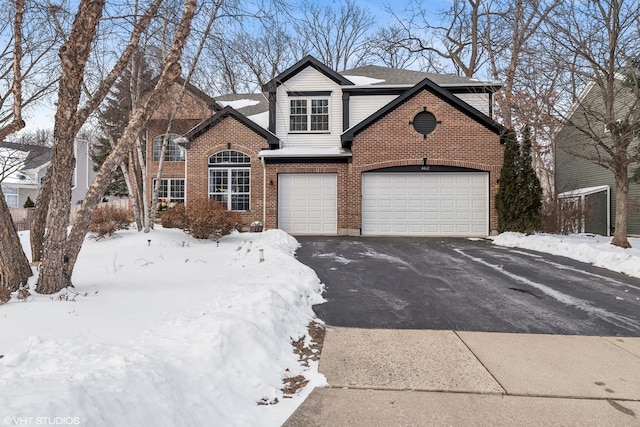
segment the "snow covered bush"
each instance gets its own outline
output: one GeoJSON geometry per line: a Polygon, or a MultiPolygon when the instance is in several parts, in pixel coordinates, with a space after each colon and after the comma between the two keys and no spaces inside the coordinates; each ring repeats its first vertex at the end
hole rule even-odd
{"type": "Polygon", "coordinates": [[[91,223],[88,230],[95,235],[96,239],[100,239],[106,236],[111,236],[118,231],[127,229],[133,220],[133,216],[130,209],[109,205],[102,205],[97,208],[93,215],[91,223]]]}
{"type": "Polygon", "coordinates": [[[228,210],[219,201],[203,198],[192,201],[186,213],[187,221],[184,231],[198,239],[218,238],[229,233],[233,230],[238,228],[242,221],[240,213],[228,210]]]}
{"type": "Polygon", "coordinates": [[[161,224],[164,228],[174,228],[185,229],[187,223],[187,219],[185,207],[184,203],[179,203],[165,210],[160,214],[160,218],[161,224]]]}

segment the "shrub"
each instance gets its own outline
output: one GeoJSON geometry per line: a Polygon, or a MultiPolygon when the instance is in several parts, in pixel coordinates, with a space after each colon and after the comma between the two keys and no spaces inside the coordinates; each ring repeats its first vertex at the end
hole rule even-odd
{"type": "Polygon", "coordinates": [[[186,212],[184,204],[180,203],[173,206],[161,212],[160,217],[161,224],[165,228],[174,228],[185,229],[187,223],[187,219],[186,212]]]}
{"type": "Polygon", "coordinates": [[[35,207],[35,204],[32,199],[28,196],[23,206],[25,208],[31,208],[35,207]]]}
{"type": "Polygon", "coordinates": [[[187,223],[184,230],[195,238],[200,239],[205,239],[209,238],[216,239],[231,232],[238,227],[241,222],[241,216],[238,212],[232,211],[228,211],[225,206],[214,200],[208,199],[199,199],[191,202],[186,214],[187,218],[187,223]]]}
{"type": "Polygon", "coordinates": [[[100,239],[106,236],[111,236],[118,231],[121,230],[127,229],[133,220],[133,216],[130,209],[117,207],[112,205],[102,205],[97,208],[93,215],[91,223],[89,227],[89,231],[95,234],[96,239],[100,239]]]}

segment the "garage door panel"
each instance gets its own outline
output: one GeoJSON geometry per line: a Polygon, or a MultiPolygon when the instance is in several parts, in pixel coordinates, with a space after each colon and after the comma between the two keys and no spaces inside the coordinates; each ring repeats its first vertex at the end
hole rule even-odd
{"type": "Polygon", "coordinates": [[[278,227],[292,234],[314,234],[333,235],[337,234],[337,174],[279,174],[278,179],[278,227]]]}
{"type": "Polygon", "coordinates": [[[370,235],[394,235],[442,236],[446,235],[457,236],[486,236],[488,232],[488,174],[483,172],[452,172],[450,173],[364,173],[362,177],[362,233],[370,235]]]}

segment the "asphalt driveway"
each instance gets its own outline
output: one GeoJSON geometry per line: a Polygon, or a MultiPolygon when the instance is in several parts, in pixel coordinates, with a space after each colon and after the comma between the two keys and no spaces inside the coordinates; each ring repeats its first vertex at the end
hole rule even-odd
{"type": "Polygon", "coordinates": [[[440,238],[298,237],[301,246],[297,252],[298,259],[315,270],[326,287],[326,303],[314,307],[316,314],[330,326],[370,328],[415,329],[441,329],[463,331],[481,331],[613,336],[640,336],[640,280],[565,258],[524,250],[499,247],[486,240],[440,238]]]}

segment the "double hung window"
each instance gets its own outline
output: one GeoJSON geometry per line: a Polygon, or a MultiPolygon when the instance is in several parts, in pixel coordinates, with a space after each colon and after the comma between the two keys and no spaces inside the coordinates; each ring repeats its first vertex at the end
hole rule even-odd
{"type": "Polygon", "coordinates": [[[294,98],[290,100],[290,123],[289,130],[292,132],[329,132],[329,98],[294,98]]]}
{"type": "Polygon", "coordinates": [[[18,208],[18,200],[19,196],[17,188],[3,187],[2,190],[4,194],[6,203],[9,208],[18,208]]]}
{"type": "MultiPolygon", "coordinates": [[[[170,203],[184,203],[185,199],[185,180],[181,178],[162,178],[159,183],[158,194],[159,199],[163,199],[168,201],[170,203]]],[[[156,184],[158,180],[154,179],[154,187],[156,184]]]]}

